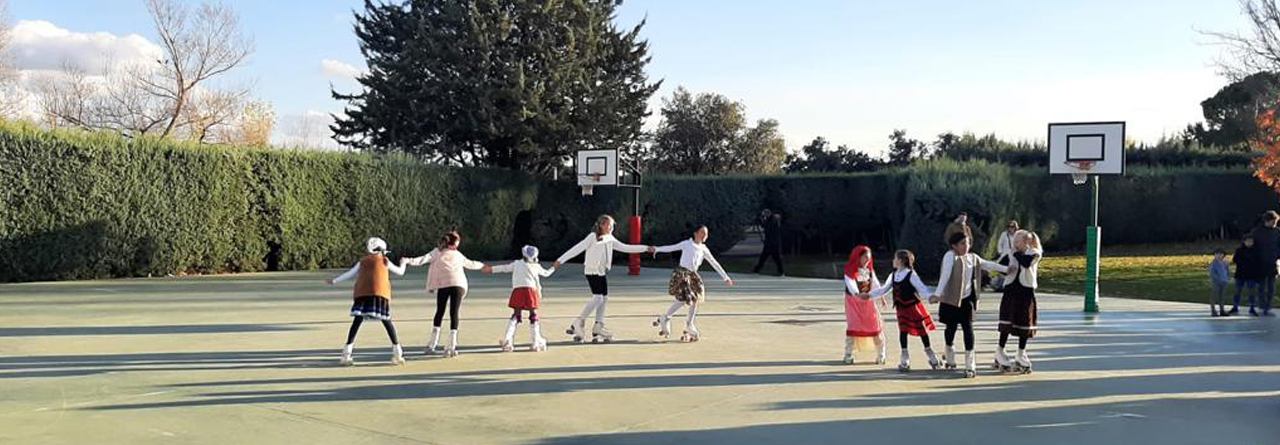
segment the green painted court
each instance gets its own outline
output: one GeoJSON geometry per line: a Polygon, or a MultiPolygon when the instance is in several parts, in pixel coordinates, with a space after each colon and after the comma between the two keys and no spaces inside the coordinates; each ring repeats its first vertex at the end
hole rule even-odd
{"type": "MultiPolygon", "coordinates": [[[[1041,335],[1030,344],[1037,371],[1029,375],[1002,375],[983,366],[977,379],[961,379],[958,373],[928,370],[916,340],[912,343],[915,372],[898,374],[896,344],[892,338],[888,365],[841,364],[844,322],[839,281],[736,275],[737,288],[709,283],[709,299],[699,315],[702,342],[660,341],[650,323],[667,304],[667,270],[647,269],[637,278],[614,269],[609,323],[620,339],[609,345],[569,344],[562,330],[589,297],[579,269],[571,266],[545,282],[544,333],[552,343],[545,353],[527,353],[528,329],[517,330],[517,352],[501,353],[496,346],[509,313],[505,307],[509,277],[472,274],[472,290],[462,307],[461,356],[451,359],[421,356],[435,304],[423,291],[425,273],[419,268],[395,282],[393,313],[410,362],[389,367],[389,346],[381,326],[367,323],[357,340],[356,367],[336,366],[349,321],[350,287],[323,285],[330,273],[315,272],[0,285],[0,444],[313,444],[826,443],[1060,443],[1259,444],[1280,442],[1280,323],[1275,318],[1210,319],[1202,305],[1105,298],[1105,282],[1100,314],[1084,315],[1080,296],[1041,295],[1041,335]]],[[[979,313],[979,362],[990,363],[998,295],[986,294],[979,313]]],[[[931,337],[941,346],[941,330],[931,337]]]]}

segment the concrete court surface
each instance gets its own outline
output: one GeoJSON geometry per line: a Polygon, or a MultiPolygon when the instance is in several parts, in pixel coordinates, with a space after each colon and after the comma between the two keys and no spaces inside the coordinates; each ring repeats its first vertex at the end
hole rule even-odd
{"type": "MultiPolygon", "coordinates": [[[[839,281],[739,275],[736,289],[709,280],[709,300],[699,316],[702,342],[659,341],[649,322],[672,300],[664,294],[669,271],[651,268],[635,279],[616,267],[611,277],[610,325],[620,337],[613,345],[569,344],[562,330],[589,297],[579,267],[570,266],[545,282],[544,332],[553,343],[547,353],[528,353],[526,324],[517,333],[518,352],[500,353],[495,346],[508,318],[509,276],[471,275],[473,288],[463,306],[462,355],[451,359],[421,356],[435,303],[423,291],[425,268],[395,280],[394,317],[411,359],[405,366],[388,366],[389,345],[381,325],[367,322],[357,342],[357,367],[339,367],[336,360],[349,323],[350,282],[329,288],[321,282],[333,271],[0,285],[0,444],[529,444],[1008,443],[1280,444],[1280,325],[1275,318],[1210,319],[1203,305],[1104,299],[1099,316],[1082,314],[1080,297],[1041,295],[1042,334],[1032,342],[1033,375],[1001,375],[987,367],[995,341],[996,294],[985,295],[978,318],[980,377],[965,380],[953,372],[928,370],[917,338],[911,341],[914,372],[898,374],[896,341],[891,337],[889,365],[841,364],[844,322],[839,281]]],[[[939,350],[944,335],[937,330],[932,337],[939,350]]]]}

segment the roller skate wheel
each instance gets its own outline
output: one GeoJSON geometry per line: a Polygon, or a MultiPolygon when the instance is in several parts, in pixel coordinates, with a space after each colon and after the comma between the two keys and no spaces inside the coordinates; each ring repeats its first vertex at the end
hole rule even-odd
{"type": "Polygon", "coordinates": [[[906,364],[900,364],[897,368],[899,372],[903,373],[907,373],[910,372],[910,366],[906,364]]]}
{"type": "Polygon", "coordinates": [[[973,370],[965,370],[964,373],[964,377],[967,378],[975,378],[977,373],[973,370]]]}

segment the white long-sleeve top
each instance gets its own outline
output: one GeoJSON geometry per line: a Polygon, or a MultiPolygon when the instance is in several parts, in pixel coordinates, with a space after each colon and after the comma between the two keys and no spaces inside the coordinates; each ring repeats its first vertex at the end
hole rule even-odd
{"type": "Polygon", "coordinates": [[[873,298],[882,298],[891,293],[894,283],[899,283],[906,279],[909,274],[911,283],[916,289],[922,298],[931,294],[929,289],[920,279],[918,273],[912,273],[912,269],[897,269],[883,285],[873,290],[869,295],[873,298]]]}
{"type": "Polygon", "coordinates": [[[871,269],[863,267],[858,269],[857,275],[858,280],[856,280],[847,276],[844,276],[844,280],[847,292],[855,296],[861,293],[856,281],[870,281],[872,285],[871,288],[873,291],[881,287],[881,283],[875,273],[871,269]]]}
{"type": "Polygon", "coordinates": [[[1011,255],[1010,264],[1016,267],[1009,267],[1007,274],[1016,275],[1019,283],[1023,286],[1030,289],[1036,289],[1038,286],[1038,267],[1043,255],[1043,251],[1039,249],[1027,248],[1021,252],[1011,255]],[[1022,262],[1026,259],[1026,265],[1022,262]]]}
{"type": "Polygon", "coordinates": [[[517,260],[508,264],[495,266],[491,269],[493,273],[512,273],[512,288],[528,287],[541,290],[540,277],[549,277],[554,273],[555,269],[544,269],[540,263],[530,262],[522,260],[517,260]]]}
{"type": "Polygon", "coordinates": [[[714,257],[707,246],[703,243],[696,243],[692,239],[688,239],[679,243],[655,248],[657,252],[667,253],[677,251],[681,252],[680,263],[680,267],[692,271],[696,273],[704,261],[708,262],[724,281],[731,281],[731,279],[722,267],[714,257]]]}
{"type": "Polygon", "coordinates": [[[402,260],[411,266],[420,266],[426,264],[431,264],[428,270],[427,291],[433,291],[448,287],[460,287],[466,290],[469,285],[465,273],[465,269],[478,270],[484,267],[483,263],[471,260],[455,249],[446,249],[442,251],[437,248],[423,256],[402,260]]]}
{"type": "MultiPolygon", "coordinates": [[[[358,274],[360,263],[358,262],[348,270],[332,280],[335,283],[345,281],[356,277],[358,274]]],[[[385,261],[388,271],[397,275],[403,276],[405,272],[405,267],[395,264],[388,259],[385,259],[385,261]]]]}
{"type": "Polygon", "coordinates": [[[1014,251],[1013,235],[1006,230],[1001,232],[998,243],[997,252],[999,256],[1004,256],[1011,255],[1014,251]]]}
{"type": "Polygon", "coordinates": [[[626,253],[643,253],[647,251],[647,246],[625,244],[618,240],[611,234],[600,236],[593,232],[588,234],[585,238],[563,254],[556,262],[563,264],[585,252],[584,265],[584,275],[606,276],[612,264],[612,254],[614,250],[626,253]]]}
{"type": "Polygon", "coordinates": [[[1003,273],[1007,272],[1007,267],[991,261],[986,260],[971,252],[965,255],[960,260],[964,262],[963,277],[950,277],[956,261],[956,256],[954,250],[948,250],[944,256],[941,268],[939,282],[932,295],[938,296],[947,286],[951,279],[961,278],[961,299],[966,298],[970,295],[974,272],[978,269],[1003,273]]]}

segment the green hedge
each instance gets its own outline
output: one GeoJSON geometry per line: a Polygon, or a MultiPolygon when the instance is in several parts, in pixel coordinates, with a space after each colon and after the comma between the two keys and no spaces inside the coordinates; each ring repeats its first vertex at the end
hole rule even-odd
{"type": "Polygon", "coordinates": [[[507,171],[424,166],[411,161],[344,154],[201,146],[71,132],[49,132],[16,123],[0,125],[0,281],[58,280],[129,276],[303,269],[347,266],[360,255],[365,237],[382,235],[397,254],[419,254],[429,250],[444,230],[456,228],[464,232],[464,250],[476,257],[501,257],[510,253],[515,216],[536,204],[537,182],[528,176],[507,171]]]}
{"type": "MultiPolygon", "coordinates": [[[[585,198],[570,181],[543,181],[512,171],[427,166],[411,160],[348,154],[202,146],[71,132],[50,132],[15,124],[0,124],[0,282],[343,267],[358,258],[365,237],[384,236],[397,254],[419,254],[430,249],[443,231],[458,228],[464,235],[464,251],[476,258],[515,258],[520,244],[537,244],[549,260],[580,239],[602,212],[619,218],[618,238],[627,239],[627,218],[633,214],[632,189],[606,187],[585,198]]],[[[711,227],[711,248],[718,252],[737,244],[759,210],[768,207],[784,214],[786,250],[792,253],[840,253],[859,243],[884,249],[911,248],[920,256],[923,270],[934,268],[946,247],[940,238],[945,226],[960,210],[970,213],[978,250],[989,255],[995,250],[995,235],[1009,218],[1040,232],[1050,249],[1079,248],[1089,216],[1090,189],[1072,185],[1067,177],[1049,176],[1040,168],[1016,168],[983,162],[938,160],[900,169],[869,173],[782,176],[646,177],[640,205],[645,221],[644,243],[667,244],[686,238],[699,223],[711,227]]],[[[1260,212],[1279,207],[1275,193],[1254,179],[1246,169],[1134,167],[1124,176],[1103,178],[1101,208],[1104,244],[1150,243],[1233,237],[1251,228],[1260,212]]]]}

